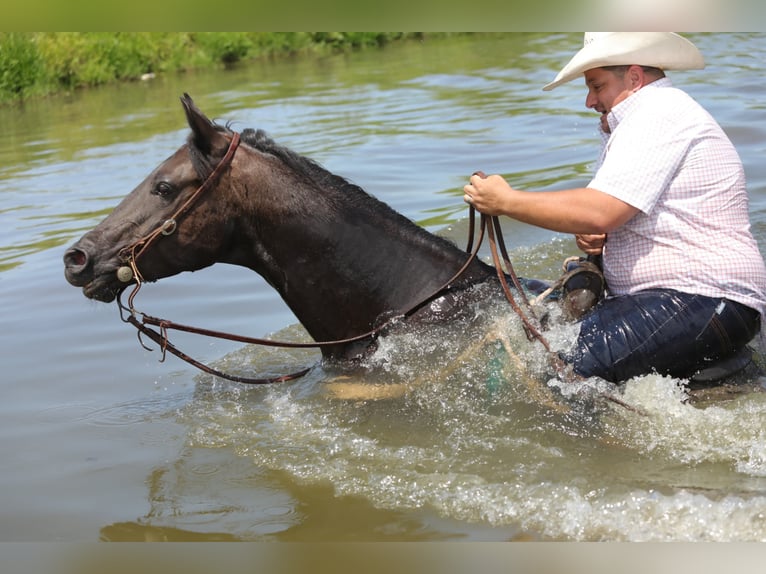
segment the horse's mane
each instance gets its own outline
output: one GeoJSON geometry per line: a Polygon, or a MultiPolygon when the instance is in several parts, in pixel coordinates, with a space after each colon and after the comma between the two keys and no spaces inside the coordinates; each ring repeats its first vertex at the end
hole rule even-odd
{"type": "MultiPolygon", "coordinates": [[[[301,181],[318,192],[324,202],[336,205],[336,209],[342,209],[341,205],[352,206],[366,213],[364,218],[383,226],[387,225],[417,237],[424,243],[439,245],[450,250],[455,249],[454,243],[438,236],[434,236],[386,204],[347,179],[331,172],[315,161],[283,145],[277,143],[262,129],[246,128],[240,132],[241,141],[255,150],[275,157],[280,161],[301,181]]],[[[223,132],[230,132],[230,125],[216,125],[216,129],[223,132]]],[[[193,150],[193,161],[200,159],[198,150],[193,150]]],[[[215,166],[209,166],[210,171],[215,166]]]]}
{"type": "Polygon", "coordinates": [[[275,156],[297,177],[311,186],[322,191],[326,199],[332,200],[332,196],[328,197],[328,193],[343,195],[343,202],[350,201],[358,206],[365,203],[376,211],[380,210],[395,213],[389,206],[366,192],[362,188],[343,177],[331,172],[315,161],[288,148],[275,142],[264,130],[247,128],[241,132],[242,140],[248,145],[259,151],[275,156]]]}

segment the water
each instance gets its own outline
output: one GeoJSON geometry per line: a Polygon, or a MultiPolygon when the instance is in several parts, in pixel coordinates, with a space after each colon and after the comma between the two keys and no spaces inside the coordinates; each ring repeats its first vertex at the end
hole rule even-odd
{"type": "MultiPolygon", "coordinates": [[[[509,336],[520,364],[505,360],[498,343],[481,346],[469,357],[458,357],[470,334],[458,329],[410,333],[387,339],[372,360],[394,396],[373,400],[334,398],[339,386],[318,366],[303,380],[271,387],[246,387],[205,377],[171,357],[165,362],[139,346],[130,327],[120,322],[115,307],[89,301],[64,281],[61,259],[65,247],[96,223],[157,164],[181,144],[187,132],[178,96],[187,90],[204,112],[239,128],[256,127],[350,179],[423,226],[464,245],[467,227],[461,187],[474,170],[503,174],[522,189],[557,189],[587,183],[597,148],[597,118],[583,107],[585,93],[579,81],[548,93],[540,91],[580,41],[577,35],[522,34],[425,41],[347,55],[256,63],[234,69],[103,88],[0,109],[0,222],[0,280],[3,359],[0,460],[0,541],[195,540],[766,540],[766,394],[748,394],[691,405],[679,381],[647,375],[628,383],[623,399],[649,413],[644,417],[598,398],[607,386],[579,387],[564,410],[544,386],[527,384],[523,371],[540,369],[542,351],[525,341],[506,309],[485,310],[509,336]]],[[[753,228],[760,245],[766,245],[765,77],[766,36],[759,34],[694,35],[709,63],[706,71],[671,75],[718,118],[742,154],[749,181],[753,228]]],[[[277,295],[254,273],[224,265],[149,285],[141,292],[143,310],[180,321],[256,336],[302,337],[303,331],[277,295]]],[[[188,337],[177,342],[194,356],[232,370],[283,373],[316,362],[316,353],[267,350],[188,337]]],[[[576,252],[571,238],[511,222],[503,224],[518,273],[553,279],[563,258],[576,252]]],[[[562,329],[551,335],[563,347],[573,334],[562,329]]]]}

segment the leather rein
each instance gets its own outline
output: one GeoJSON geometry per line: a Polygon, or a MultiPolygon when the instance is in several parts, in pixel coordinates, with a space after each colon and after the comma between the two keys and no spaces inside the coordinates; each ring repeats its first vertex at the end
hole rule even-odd
{"type": "MultiPolygon", "coordinates": [[[[550,354],[550,346],[538,328],[539,323],[510,262],[503,238],[498,217],[481,214],[479,237],[474,248],[475,222],[476,212],[474,206],[469,207],[470,224],[467,251],[470,255],[462,267],[442,286],[403,313],[389,317],[386,321],[365,333],[344,339],[306,343],[291,342],[243,336],[181,324],[148,315],[135,309],[133,302],[144,281],[136,261],[155,243],[163,237],[171,235],[176,231],[180,219],[187,214],[202,195],[212,188],[232,161],[240,142],[240,134],[234,133],[225,155],[198,189],[176,210],[172,216],[150,233],[120,251],[120,255],[135,280],[135,285],[128,298],[128,306],[123,305],[120,293],[117,299],[121,319],[137,328],[140,345],[149,350],[140,336],[145,335],[159,346],[162,352],[161,363],[168,352],[204,372],[225,379],[244,384],[268,384],[288,381],[301,377],[309,372],[310,368],[280,376],[264,378],[251,378],[225,373],[202,363],[184,353],[171,343],[168,336],[168,330],[174,330],[249,344],[287,348],[318,348],[349,343],[377,337],[387,326],[411,315],[447,291],[465,272],[476,257],[486,233],[489,238],[491,253],[504,294],[521,321],[528,339],[538,340],[550,354]],[[526,312],[517,303],[509,286],[502,268],[503,262],[524,304],[526,312]]],[[[481,177],[486,177],[482,172],[475,172],[481,177]]]]}

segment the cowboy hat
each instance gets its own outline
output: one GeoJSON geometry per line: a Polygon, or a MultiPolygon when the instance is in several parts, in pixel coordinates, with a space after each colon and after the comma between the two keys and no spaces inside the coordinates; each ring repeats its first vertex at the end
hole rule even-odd
{"type": "Polygon", "coordinates": [[[586,71],[598,67],[620,65],[635,65],[656,67],[665,70],[683,70],[704,68],[704,60],[700,52],[690,41],[675,33],[669,32],[586,32],[584,36],[584,46],[564,67],[552,82],[542,89],[547,91],[576,78],[586,71]]]}

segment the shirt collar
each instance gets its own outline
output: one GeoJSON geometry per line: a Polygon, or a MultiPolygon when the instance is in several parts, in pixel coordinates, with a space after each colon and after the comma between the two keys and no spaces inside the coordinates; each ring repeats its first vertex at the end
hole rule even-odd
{"type": "Polygon", "coordinates": [[[607,121],[610,127],[612,133],[623,119],[637,106],[646,94],[644,90],[668,87],[672,87],[672,83],[669,77],[663,77],[644,86],[639,90],[621,102],[614,106],[607,116],[607,121]]]}

